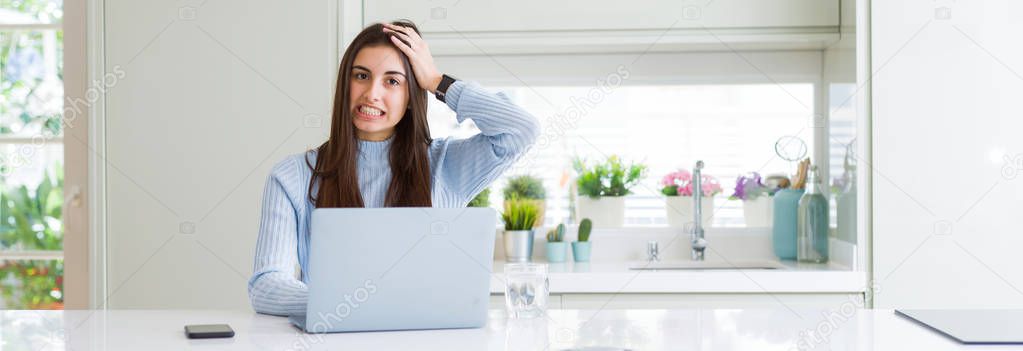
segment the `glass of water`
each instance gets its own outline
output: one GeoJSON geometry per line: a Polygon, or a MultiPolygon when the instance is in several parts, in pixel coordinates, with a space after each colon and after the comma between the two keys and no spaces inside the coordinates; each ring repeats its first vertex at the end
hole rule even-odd
{"type": "Polygon", "coordinates": [[[548,264],[527,263],[508,263],[504,265],[504,270],[506,282],[505,298],[508,315],[512,318],[535,318],[546,314],[549,293],[548,264]]]}

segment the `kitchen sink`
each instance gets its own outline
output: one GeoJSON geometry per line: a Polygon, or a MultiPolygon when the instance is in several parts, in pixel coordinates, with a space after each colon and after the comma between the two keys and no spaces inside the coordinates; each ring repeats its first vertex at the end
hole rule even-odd
{"type": "Polygon", "coordinates": [[[768,261],[727,261],[670,261],[668,262],[645,262],[634,264],[628,269],[633,270],[761,270],[784,269],[785,267],[779,263],[768,261]]]}

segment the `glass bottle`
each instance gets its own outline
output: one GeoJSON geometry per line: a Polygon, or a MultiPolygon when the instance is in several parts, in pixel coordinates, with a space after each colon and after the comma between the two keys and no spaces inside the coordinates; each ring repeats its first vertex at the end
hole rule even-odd
{"type": "Polygon", "coordinates": [[[837,238],[853,244],[857,243],[857,229],[856,216],[857,206],[856,171],[855,166],[850,166],[847,162],[846,169],[846,182],[844,188],[837,197],[836,202],[836,222],[837,238]]]}
{"type": "Polygon", "coordinates": [[[828,259],[828,252],[829,206],[828,201],[822,192],[816,166],[812,166],[806,184],[806,191],[800,199],[797,214],[797,260],[801,262],[816,263],[825,263],[828,259]]]}

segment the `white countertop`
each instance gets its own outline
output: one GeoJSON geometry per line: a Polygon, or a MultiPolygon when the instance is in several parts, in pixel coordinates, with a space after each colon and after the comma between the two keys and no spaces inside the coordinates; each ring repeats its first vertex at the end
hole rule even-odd
{"type": "Polygon", "coordinates": [[[507,320],[503,310],[491,310],[487,327],[476,329],[355,333],[316,335],[303,334],[289,324],[286,318],[262,315],[244,311],[111,310],[107,311],[0,311],[0,345],[3,349],[144,350],[235,350],[413,350],[559,350],[572,347],[611,346],[639,350],[689,349],[714,350],[795,350],[800,346],[831,350],[918,350],[1017,349],[1021,346],[965,346],[895,315],[892,310],[859,310],[836,305],[832,310],[783,309],[723,310],[550,310],[547,317],[533,320],[507,320]],[[213,324],[228,323],[237,332],[234,338],[189,340],[184,335],[183,326],[187,324],[213,324]]]}
{"type": "MultiPolygon", "coordinates": [[[[560,263],[548,263],[551,294],[576,293],[863,293],[866,288],[866,274],[833,264],[804,264],[786,261],[778,262],[784,267],[780,269],[714,270],[630,270],[629,267],[647,264],[641,261],[613,261],[581,263],[570,262],[560,263]]],[[[504,261],[494,261],[490,293],[504,293],[504,261]]]]}

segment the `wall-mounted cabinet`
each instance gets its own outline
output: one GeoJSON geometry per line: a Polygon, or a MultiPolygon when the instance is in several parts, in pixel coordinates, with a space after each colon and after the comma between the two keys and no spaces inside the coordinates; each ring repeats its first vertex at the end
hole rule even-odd
{"type": "MultiPolygon", "coordinates": [[[[633,309],[716,308],[722,309],[749,308],[782,309],[787,308],[833,308],[847,304],[854,306],[864,306],[864,298],[862,293],[768,293],[749,293],[671,294],[554,294],[550,295],[547,308],[552,309],[633,309]]],[[[505,298],[503,294],[491,294],[489,305],[491,309],[505,309],[505,298]]]]}
{"type": "Polygon", "coordinates": [[[743,0],[691,1],[666,1],[623,2],[595,5],[591,2],[579,0],[553,2],[533,0],[511,2],[499,1],[460,1],[449,4],[430,2],[411,3],[394,0],[364,2],[363,19],[368,23],[404,18],[413,20],[430,40],[434,53],[440,55],[535,53],[662,51],[693,51],[805,49],[819,49],[837,41],[840,22],[839,0],[794,0],[770,1],[743,0]],[[585,9],[586,16],[580,16],[580,9],[585,9]],[[483,17],[479,14],[501,14],[483,17]]]}

